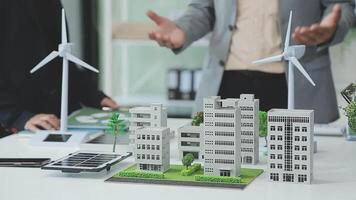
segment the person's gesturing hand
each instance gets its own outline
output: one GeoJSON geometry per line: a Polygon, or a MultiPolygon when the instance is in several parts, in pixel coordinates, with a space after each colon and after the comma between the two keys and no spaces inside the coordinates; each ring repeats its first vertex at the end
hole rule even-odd
{"type": "Polygon", "coordinates": [[[112,99],[108,97],[106,97],[102,99],[101,104],[102,107],[107,107],[114,110],[119,108],[119,105],[112,99]]]}
{"type": "Polygon", "coordinates": [[[149,33],[149,39],[157,41],[160,46],[165,47],[172,49],[181,48],[184,44],[186,39],[186,35],[184,31],[180,28],[172,21],[164,17],[162,17],[158,15],[154,12],[149,10],[146,14],[151,20],[155,22],[157,26],[154,30],[149,33]]]}
{"type": "Polygon", "coordinates": [[[337,4],[338,5],[335,5],[332,12],[327,16],[319,23],[314,24],[308,27],[296,27],[295,31],[293,34],[293,38],[296,43],[312,46],[319,45],[327,42],[330,41],[336,31],[337,27],[338,24],[341,18],[342,11],[341,6],[337,4]]]}
{"type": "Polygon", "coordinates": [[[33,132],[41,130],[58,130],[60,126],[60,121],[55,115],[51,114],[38,114],[34,116],[29,120],[27,121],[25,125],[25,129],[29,130],[33,132]]]}

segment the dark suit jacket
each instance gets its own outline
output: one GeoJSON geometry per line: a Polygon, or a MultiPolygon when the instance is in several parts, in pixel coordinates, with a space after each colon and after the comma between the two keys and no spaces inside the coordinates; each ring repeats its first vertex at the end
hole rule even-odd
{"type": "MultiPolygon", "coordinates": [[[[0,0],[0,22],[1,26],[0,37],[0,122],[9,128],[15,128],[18,130],[23,130],[25,124],[29,118],[38,113],[47,113],[59,115],[60,109],[62,62],[59,58],[51,62],[44,68],[34,74],[30,74],[30,70],[52,51],[57,49],[60,42],[61,30],[61,5],[59,0],[0,0]]],[[[97,84],[92,78],[92,73],[81,70],[74,65],[70,65],[69,100],[69,113],[79,108],[83,105],[95,107],[99,107],[100,102],[105,96],[103,93],[97,90],[97,84]]]]}

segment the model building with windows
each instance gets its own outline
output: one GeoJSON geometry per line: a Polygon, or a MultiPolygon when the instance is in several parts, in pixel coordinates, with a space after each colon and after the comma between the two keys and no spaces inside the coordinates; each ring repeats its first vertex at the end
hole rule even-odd
{"type": "Polygon", "coordinates": [[[146,107],[136,107],[129,110],[130,114],[130,124],[129,128],[130,134],[129,139],[130,137],[130,144],[134,144],[135,142],[135,131],[140,128],[145,127],[167,127],[167,109],[161,104],[151,104],[150,106],[146,107]]]}
{"type": "Polygon", "coordinates": [[[130,119],[130,130],[135,130],[142,127],[166,127],[167,125],[167,111],[165,107],[164,108],[162,104],[151,104],[150,106],[146,107],[139,107],[131,108],[129,111],[131,116],[130,119]]]}
{"type": "Polygon", "coordinates": [[[161,104],[152,104],[148,107],[136,107],[129,110],[131,115],[129,120],[130,122],[129,131],[130,129],[130,138],[134,153],[135,159],[137,165],[137,169],[141,170],[154,171],[159,171],[163,172],[169,169],[170,157],[170,150],[169,135],[170,129],[166,127],[167,125],[167,111],[165,107],[161,104]]]}
{"type": "MultiPolygon", "coordinates": [[[[241,169],[241,113],[239,105],[239,99],[222,99],[219,97],[204,98],[204,112],[197,113],[190,123],[178,129],[178,147],[182,164],[176,164],[170,165],[170,145],[169,128],[157,126],[153,127],[146,122],[144,127],[142,121],[143,115],[133,114],[131,120],[133,129],[135,138],[133,151],[135,159],[135,164],[116,174],[112,179],[113,181],[139,183],[181,185],[215,187],[244,188],[264,171],[261,169],[241,169]],[[203,158],[204,167],[199,163],[192,163],[203,158]]],[[[249,102],[246,107],[249,112],[245,112],[245,115],[254,115],[249,111],[254,110],[249,102]]],[[[245,123],[251,123],[251,117],[246,117],[245,123]]],[[[251,101],[251,96],[246,96],[244,100],[251,101]]]]}
{"type": "Polygon", "coordinates": [[[257,164],[259,161],[259,100],[255,98],[253,94],[241,94],[238,101],[238,105],[241,111],[241,155],[243,164],[257,164]]]}
{"type": "Polygon", "coordinates": [[[269,140],[268,149],[268,176],[271,181],[283,182],[306,183],[310,184],[313,179],[313,142],[314,120],[314,111],[310,110],[297,110],[273,109],[268,112],[268,136],[269,140]]]}
{"type": "Polygon", "coordinates": [[[218,97],[204,98],[204,149],[204,175],[213,176],[240,176],[241,160],[241,143],[240,110],[238,106],[238,99],[227,99],[223,100],[218,97]]]}
{"type": "Polygon", "coordinates": [[[170,149],[169,128],[161,127],[145,127],[143,128],[136,129],[135,133],[136,137],[135,142],[135,148],[134,153],[135,157],[135,161],[138,170],[155,171],[164,172],[168,170],[170,165],[170,149]]]}
{"type": "Polygon", "coordinates": [[[203,159],[203,125],[198,126],[194,126],[190,124],[188,124],[178,129],[178,141],[179,159],[182,160],[185,155],[191,153],[194,157],[195,160],[199,160],[203,159]]]}
{"type": "MultiPolygon", "coordinates": [[[[241,128],[238,132],[241,132],[241,153],[242,163],[247,164],[257,164],[259,160],[259,100],[254,98],[254,95],[250,94],[241,94],[239,99],[228,99],[225,101],[232,101],[237,102],[237,107],[240,108],[241,115],[239,123],[241,128]]],[[[204,155],[203,143],[205,134],[204,131],[204,127],[194,126],[188,124],[178,129],[178,144],[180,160],[186,153],[192,153],[196,159],[202,159],[204,155]]],[[[208,115],[204,115],[204,117],[209,117],[209,113],[208,115]]],[[[228,119],[228,117],[223,117],[223,119],[228,119]]]]}

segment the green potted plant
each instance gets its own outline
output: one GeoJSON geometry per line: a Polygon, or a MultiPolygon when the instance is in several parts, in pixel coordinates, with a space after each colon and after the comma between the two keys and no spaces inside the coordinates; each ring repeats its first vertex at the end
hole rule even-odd
{"type": "Polygon", "coordinates": [[[126,122],[118,117],[120,116],[119,113],[112,113],[110,120],[109,118],[108,128],[107,132],[114,134],[113,151],[114,152],[115,152],[117,140],[117,138],[120,133],[123,134],[124,134],[127,128],[126,122]]]}

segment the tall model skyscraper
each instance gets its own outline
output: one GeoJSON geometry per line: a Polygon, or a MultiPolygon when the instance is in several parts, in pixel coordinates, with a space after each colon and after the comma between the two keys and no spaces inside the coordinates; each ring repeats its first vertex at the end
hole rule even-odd
{"type": "Polygon", "coordinates": [[[250,94],[241,94],[239,100],[238,105],[241,111],[241,150],[242,162],[245,164],[257,164],[259,161],[259,100],[255,99],[254,95],[250,94]]]}
{"type": "Polygon", "coordinates": [[[269,140],[268,147],[268,177],[272,181],[302,183],[310,183],[313,179],[313,142],[314,120],[314,111],[310,110],[296,110],[274,109],[268,112],[268,136],[269,140]]]}
{"type": "Polygon", "coordinates": [[[241,160],[241,144],[240,110],[238,106],[238,99],[231,99],[221,100],[219,97],[204,98],[204,174],[210,176],[240,176],[241,160]]]}

